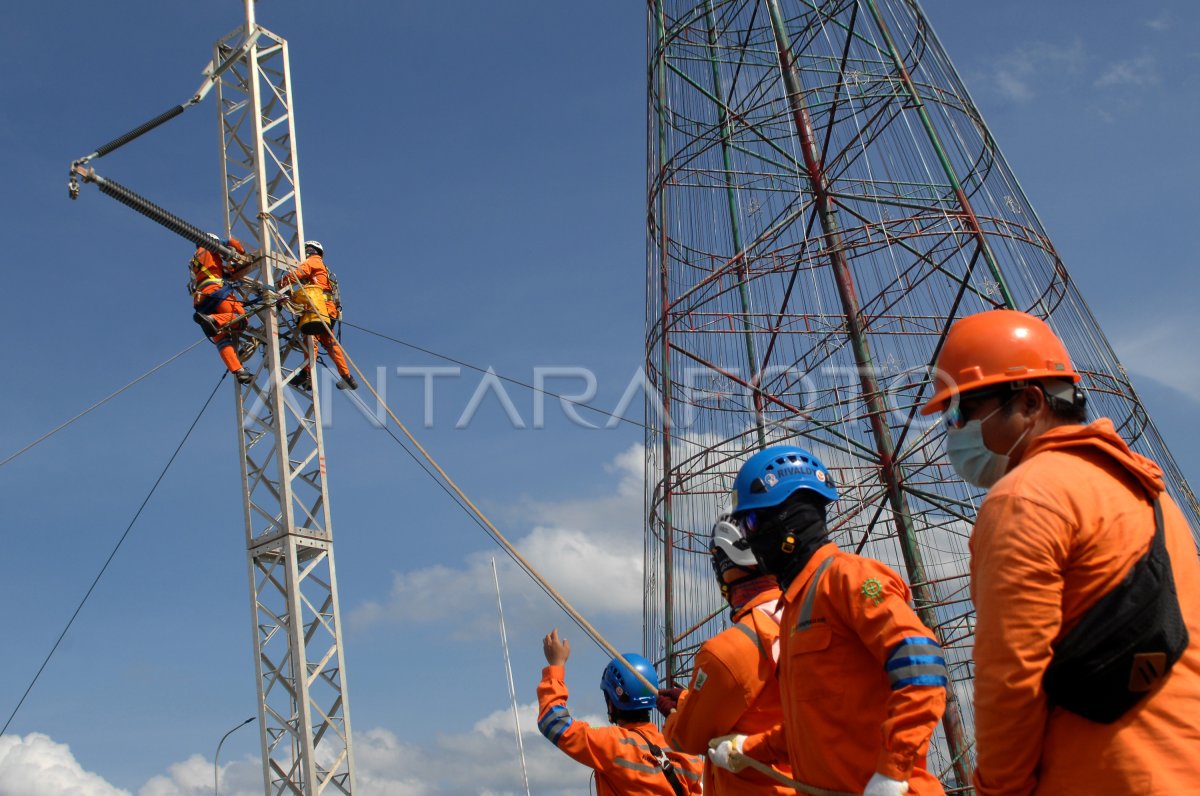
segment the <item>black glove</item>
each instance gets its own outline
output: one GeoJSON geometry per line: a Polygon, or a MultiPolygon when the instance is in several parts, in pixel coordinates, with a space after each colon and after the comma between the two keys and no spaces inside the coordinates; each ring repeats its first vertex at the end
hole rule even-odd
{"type": "Polygon", "coordinates": [[[656,706],[660,713],[665,717],[669,716],[675,709],[680,698],[685,689],[680,687],[673,687],[659,690],[656,700],[656,706]]]}

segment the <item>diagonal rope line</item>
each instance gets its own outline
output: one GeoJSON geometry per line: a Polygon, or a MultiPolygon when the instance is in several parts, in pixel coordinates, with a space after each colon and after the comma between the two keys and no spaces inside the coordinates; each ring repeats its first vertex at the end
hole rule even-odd
{"type": "Polygon", "coordinates": [[[106,571],[176,458],[215,396],[227,373],[223,373],[221,377],[187,430],[119,539],[51,648],[0,731],[0,736],[5,733],[63,640],[106,571]]]}
{"type": "MultiPolygon", "coordinates": [[[[503,547],[490,530],[471,510],[456,493],[446,485],[422,458],[417,455],[386,423],[382,428],[401,448],[412,460],[420,468],[428,475],[435,485],[445,493],[466,515],[472,522],[503,547]]],[[[359,407],[360,411],[368,414],[369,408],[357,393],[351,392],[346,396],[359,407]]],[[[557,598],[539,579],[533,578],[535,583],[552,601],[557,598]]],[[[567,614],[586,635],[588,630],[576,620],[574,616],[567,614]]],[[[521,568],[522,562],[505,549],[506,554],[521,568]]]]}
{"type": "Polygon", "coordinates": [[[151,375],[198,346],[206,338],[202,338],[170,357],[107,396],[101,399],[61,424],[0,461],[0,468],[34,447],[129,389],[151,375]]]}
{"type": "MultiPolygon", "coordinates": [[[[343,353],[350,367],[357,373],[363,384],[371,393],[412,446],[437,473],[439,483],[450,489],[465,508],[486,527],[487,532],[504,550],[514,562],[542,588],[596,644],[612,657],[623,662],[648,689],[655,690],[654,685],[626,660],[624,656],[541,575],[475,504],[420,443],[378,393],[343,345],[343,353]]],[[[332,334],[332,330],[325,324],[326,333],[332,334]]]]}

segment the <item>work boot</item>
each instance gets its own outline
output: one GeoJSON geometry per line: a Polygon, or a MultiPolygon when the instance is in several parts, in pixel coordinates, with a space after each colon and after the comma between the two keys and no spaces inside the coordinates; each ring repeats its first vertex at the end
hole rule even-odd
{"type": "Polygon", "coordinates": [[[193,320],[200,325],[206,336],[211,338],[218,334],[219,330],[217,325],[213,320],[211,316],[194,313],[193,320]]]}
{"type": "Polygon", "coordinates": [[[344,374],[337,385],[338,389],[343,390],[347,389],[352,390],[358,390],[358,385],[352,374],[344,374]]]}
{"type": "Polygon", "coordinates": [[[247,369],[240,369],[234,374],[239,384],[243,384],[243,385],[252,383],[254,379],[253,375],[247,369]]]}

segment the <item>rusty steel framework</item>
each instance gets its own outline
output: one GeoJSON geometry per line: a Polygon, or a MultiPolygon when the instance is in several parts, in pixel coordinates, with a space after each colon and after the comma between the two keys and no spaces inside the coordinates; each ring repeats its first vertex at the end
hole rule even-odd
{"type": "Polygon", "coordinates": [[[952,792],[967,792],[973,756],[972,665],[973,611],[967,584],[968,536],[981,493],[958,479],[943,456],[943,430],[916,410],[930,393],[929,370],[952,320],[984,309],[1008,307],[1043,316],[1064,340],[1083,376],[1093,415],[1110,417],[1134,449],[1156,460],[1193,528],[1200,528],[1200,507],[915,0],[648,0],[648,133],[647,430],[645,646],[665,677],[686,678],[697,645],[721,629],[723,604],[708,566],[707,537],[743,458],[764,445],[788,442],[813,450],[830,466],[842,493],[830,517],[839,546],[881,560],[907,576],[919,614],[943,642],[952,679],[947,710],[928,762],[952,792]]]}

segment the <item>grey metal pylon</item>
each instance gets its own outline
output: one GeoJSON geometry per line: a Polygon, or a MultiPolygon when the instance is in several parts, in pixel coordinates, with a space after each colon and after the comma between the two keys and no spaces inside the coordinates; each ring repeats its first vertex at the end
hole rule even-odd
{"type": "MultiPolygon", "coordinates": [[[[237,388],[245,519],[265,792],[271,794],[351,793],[353,789],[353,754],[320,414],[320,397],[305,338],[294,330],[282,336],[278,309],[272,305],[251,317],[242,338],[264,354],[245,364],[253,370],[254,382],[237,388]],[[309,375],[310,391],[289,386],[288,378],[309,375]]],[[[252,38],[254,43],[217,82],[227,232],[262,252],[246,274],[266,286],[274,286],[286,266],[300,258],[303,226],[287,41],[256,25],[252,0],[246,0],[246,24],[216,42],[217,64],[252,38]]]]}

